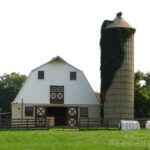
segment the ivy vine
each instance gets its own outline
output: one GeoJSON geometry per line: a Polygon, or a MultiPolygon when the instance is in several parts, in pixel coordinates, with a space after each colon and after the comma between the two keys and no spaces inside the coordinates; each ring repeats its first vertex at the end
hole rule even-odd
{"type": "Polygon", "coordinates": [[[126,54],[124,47],[125,42],[135,33],[135,29],[131,28],[117,28],[119,27],[113,28],[108,28],[106,29],[107,26],[112,23],[112,21],[106,20],[105,20],[102,25],[101,30],[101,38],[100,42],[101,52],[101,69],[100,67],[101,73],[101,93],[102,103],[103,103],[105,99],[105,95],[108,89],[112,83],[112,81],[114,77],[115,72],[120,68],[123,62],[124,58],[126,54]]]}

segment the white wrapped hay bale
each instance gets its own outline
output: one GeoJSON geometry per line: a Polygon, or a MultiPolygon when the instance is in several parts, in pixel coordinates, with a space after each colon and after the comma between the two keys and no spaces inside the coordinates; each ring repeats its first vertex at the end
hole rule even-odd
{"type": "Polygon", "coordinates": [[[140,125],[138,121],[133,121],[121,120],[120,124],[119,125],[121,130],[136,130],[140,129],[140,125]]]}
{"type": "Polygon", "coordinates": [[[150,121],[147,121],[146,124],[146,129],[150,129],[150,121]]]}

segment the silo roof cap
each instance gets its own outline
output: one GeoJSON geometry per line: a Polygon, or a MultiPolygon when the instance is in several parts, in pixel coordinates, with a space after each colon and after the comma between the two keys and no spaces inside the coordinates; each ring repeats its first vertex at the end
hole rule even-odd
{"type": "Polygon", "coordinates": [[[116,17],[111,24],[106,27],[106,29],[109,28],[118,28],[116,27],[120,28],[118,27],[129,28],[134,28],[132,26],[125,21],[122,17],[122,13],[120,12],[121,13],[117,13],[116,17]]]}

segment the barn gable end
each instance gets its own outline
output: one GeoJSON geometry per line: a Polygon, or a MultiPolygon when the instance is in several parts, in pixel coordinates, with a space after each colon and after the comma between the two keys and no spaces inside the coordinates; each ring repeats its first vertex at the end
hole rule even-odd
{"type": "Polygon", "coordinates": [[[41,66],[36,68],[32,70],[24,85],[13,102],[11,103],[21,103],[22,99],[24,103],[29,104],[50,104],[50,86],[64,86],[64,104],[99,104],[90,85],[83,72],[75,67],[69,64],[60,57],[59,56],[54,58],[50,61],[41,66]],[[38,71],[44,71],[44,79],[39,80],[38,77],[38,71]],[[70,72],[76,72],[76,80],[70,80],[70,72]]]}
{"type": "Polygon", "coordinates": [[[91,87],[83,72],[75,67],[71,65],[58,56],[54,58],[50,61],[32,70],[23,86],[13,102],[12,103],[12,118],[41,118],[45,118],[49,117],[54,118],[54,125],[66,125],[73,126],[78,124],[79,118],[100,118],[100,103],[97,99],[92,88],[91,87]]]}

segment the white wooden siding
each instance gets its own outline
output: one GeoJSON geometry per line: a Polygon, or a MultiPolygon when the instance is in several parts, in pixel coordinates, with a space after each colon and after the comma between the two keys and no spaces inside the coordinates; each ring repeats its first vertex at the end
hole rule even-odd
{"type": "Polygon", "coordinates": [[[31,72],[24,85],[13,102],[11,103],[21,103],[22,98],[25,104],[50,104],[50,86],[53,85],[64,86],[64,104],[99,104],[99,103],[94,93],[94,92],[85,76],[84,76],[83,72],[68,64],[68,63],[53,61],[55,62],[50,62],[37,68],[32,71],[31,72]],[[77,80],[70,80],[70,72],[71,72],[76,70],[77,74],[77,80]],[[44,71],[44,79],[38,79],[38,71],[44,71]]]}

